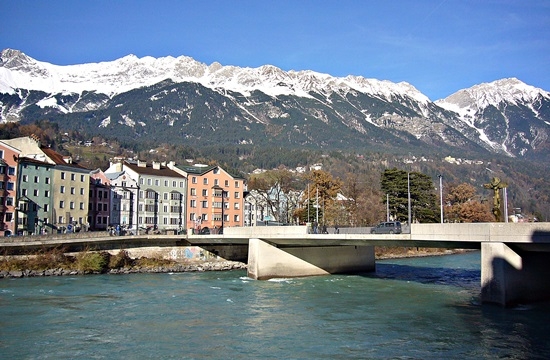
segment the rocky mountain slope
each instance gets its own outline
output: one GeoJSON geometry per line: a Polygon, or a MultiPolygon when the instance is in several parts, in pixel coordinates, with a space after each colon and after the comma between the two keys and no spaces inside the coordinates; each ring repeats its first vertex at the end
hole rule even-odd
{"type": "Polygon", "coordinates": [[[255,68],[203,64],[188,57],[140,58],[130,55],[111,62],[63,66],[37,61],[17,50],[5,49],[0,54],[0,121],[32,122],[45,119],[60,123],[64,128],[82,130],[91,135],[97,134],[131,140],[138,138],[161,142],[184,143],[194,146],[209,145],[234,145],[366,149],[381,151],[422,151],[448,153],[466,152],[535,158],[550,155],[550,94],[514,79],[505,79],[459,91],[445,99],[433,102],[411,85],[354,76],[339,78],[311,71],[285,71],[269,65],[255,68]]]}

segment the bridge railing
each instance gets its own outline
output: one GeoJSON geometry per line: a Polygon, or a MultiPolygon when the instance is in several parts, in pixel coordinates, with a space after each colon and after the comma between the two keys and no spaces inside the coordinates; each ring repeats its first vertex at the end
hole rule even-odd
{"type": "Polygon", "coordinates": [[[82,239],[99,238],[104,237],[110,235],[105,231],[92,231],[88,232],[66,233],[58,233],[42,235],[30,235],[18,236],[0,237],[0,243],[12,243],[29,242],[50,241],[54,241],[66,239],[82,239]]]}

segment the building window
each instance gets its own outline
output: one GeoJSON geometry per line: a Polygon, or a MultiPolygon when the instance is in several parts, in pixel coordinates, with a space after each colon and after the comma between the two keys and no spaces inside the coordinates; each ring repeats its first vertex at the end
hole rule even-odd
{"type": "Polygon", "coordinates": [[[8,182],[7,185],[7,190],[14,190],[14,183],[12,182],[8,182]]]}
{"type": "Polygon", "coordinates": [[[191,200],[190,203],[190,207],[192,208],[196,208],[196,200],[191,200]]]}
{"type": "Polygon", "coordinates": [[[84,203],[82,202],[80,202],[80,210],[84,210],[84,203]]]}
{"type": "Polygon", "coordinates": [[[229,185],[229,180],[225,180],[224,185],[225,183],[225,187],[228,187],[229,185]]]}
{"type": "Polygon", "coordinates": [[[71,191],[70,189],[72,195],[75,195],[75,188],[73,187],[71,187],[71,191]]]}
{"type": "Polygon", "coordinates": [[[150,178],[147,179],[147,184],[150,185],[152,185],[152,179],[150,178]]]}
{"type": "Polygon", "coordinates": [[[13,219],[13,213],[6,213],[5,216],[5,222],[11,222],[13,219]]]}
{"type": "Polygon", "coordinates": [[[70,209],[75,209],[75,204],[72,200],[70,203],[70,209]]]}
{"type": "Polygon", "coordinates": [[[171,193],[171,200],[181,200],[182,195],[179,193],[171,193]]]}
{"type": "Polygon", "coordinates": [[[204,185],[208,185],[208,178],[203,178],[203,183],[204,185]]]}
{"type": "Polygon", "coordinates": [[[192,177],[192,182],[193,184],[197,184],[197,177],[192,177]]]}
{"type": "Polygon", "coordinates": [[[172,186],[174,189],[177,185],[177,181],[172,181],[172,186]]]}
{"type": "Polygon", "coordinates": [[[27,190],[28,189],[22,189],[22,194],[23,196],[27,196],[28,195],[27,190]]]}
{"type": "Polygon", "coordinates": [[[202,201],[201,204],[202,208],[208,208],[208,201],[202,201]]]}
{"type": "Polygon", "coordinates": [[[58,218],[58,222],[59,224],[63,224],[64,222],[63,216],[59,216],[58,218]]]}
{"type": "Polygon", "coordinates": [[[23,175],[22,177],[22,181],[25,182],[29,181],[28,180],[28,175],[23,175]]]}
{"type": "Polygon", "coordinates": [[[235,188],[239,188],[239,182],[237,181],[235,181],[235,188]]]}
{"type": "Polygon", "coordinates": [[[8,166],[8,175],[15,175],[15,168],[10,166],[9,168],[8,166]]]}
{"type": "Polygon", "coordinates": [[[71,181],[75,181],[75,174],[71,174],[71,181]]]}
{"type": "Polygon", "coordinates": [[[164,186],[167,187],[168,187],[168,182],[169,184],[168,180],[164,180],[164,186]]]}
{"type": "Polygon", "coordinates": [[[60,193],[65,193],[65,186],[60,186],[60,193]]]}
{"type": "Polygon", "coordinates": [[[66,176],[65,173],[66,172],[61,172],[61,179],[64,180],[66,176]]]}
{"type": "Polygon", "coordinates": [[[45,183],[48,184],[50,184],[50,178],[48,177],[45,178],[45,183]]]}
{"type": "Polygon", "coordinates": [[[158,186],[156,187],[160,186],[160,180],[159,179],[155,179],[155,186],[158,186]]]}
{"type": "Polygon", "coordinates": [[[43,207],[43,211],[45,212],[49,211],[49,204],[44,204],[43,207]]]}
{"type": "Polygon", "coordinates": [[[39,183],[39,176],[35,176],[34,179],[34,183],[39,183]]]}
{"type": "Polygon", "coordinates": [[[206,197],[207,195],[208,197],[208,190],[207,189],[203,189],[202,192],[202,196],[206,197]]]}
{"type": "Polygon", "coordinates": [[[219,180],[217,179],[214,180],[214,185],[217,186],[219,185],[219,180]]]}
{"type": "Polygon", "coordinates": [[[60,209],[61,208],[64,208],[64,202],[62,199],[59,204],[60,209]]]}
{"type": "Polygon", "coordinates": [[[82,182],[86,181],[85,180],[85,176],[83,175],[81,175],[80,180],[82,182]]]}
{"type": "Polygon", "coordinates": [[[182,181],[178,184],[181,184],[179,186],[180,188],[184,188],[184,182],[182,181]]]}
{"type": "Polygon", "coordinates": [[[196,188],[191,188],[190,191],[190,195],[192,196],[196,196],[196,188]]]}
{"type": "Polygon", "coordinates": [[[14,198],[12,197],[7,197],[6,200],[6,206],[13,206],[14,202],[14,198]]]}
{"type": "Polygon", "coordinates": [[[34,189],[33,193],[35,197],[39,196],[39,190],[38,189],[34,189]]]}
{"type": "Polygon", "coordinates": [[[239,222],[240,220],[239,215],[234,215],[234,222],[239,222]]]}
{"type": "Polygon", "coordinates": [[[234,198],[237,199],[240,197],[240,193],[239,192],[235,192],[234,194],[234,198]]]}

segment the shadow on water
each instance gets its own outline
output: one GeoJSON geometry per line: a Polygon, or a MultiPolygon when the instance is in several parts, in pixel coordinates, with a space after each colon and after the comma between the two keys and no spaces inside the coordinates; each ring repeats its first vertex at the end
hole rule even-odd
{"type": "Polygon", "coordinates": [[[480,269],[474,269],[449,268],[431,267],[420,267],[400,264],[380,263],[376,263],[376,272],[370,273],[363,273],[359,275],[371,278],[387,279],[411,282],[416,282],[424,284],[435,284],[455,286],[466,288],[474,288],[480,286],[480,269]]]}

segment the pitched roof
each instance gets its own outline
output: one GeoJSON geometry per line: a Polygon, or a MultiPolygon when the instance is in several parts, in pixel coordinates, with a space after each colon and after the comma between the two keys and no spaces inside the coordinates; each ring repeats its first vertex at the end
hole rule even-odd
{"type": "Polygon", "coordinates": [[[202,165],[185,165],[183,166],[175,166],[180,169],[184,171],[189,174],[203,175],[208,172],[219,166],[212,165],[208,166],[209,165],[200,166],[202,165]]]}
{"type": "Polygon", "coordinates": [[[133,171],[139,174],[144,175],[170,177],[185,178],[184,176],[175,171],[170,169],[166,166],[160,165],[159,169],[155,169],[151,164],[146,164],[146,166],[139,166],[135,163],[127,162],[129,161],[124,161],[124,166],[126,166],[133,171]]]}
{"type": "Polygon", "coordinates": [[[53,161],[54,161],[56,165],[63,165],[69,167],[70,167],[81,170],[88,170],[84,167],[79,165],[80,164],[70,162],[70,163],[65,161],[63,155],[57,152],[50,148],[42,147],[41,149],[47,157],[48,157],[53,161]]]}

